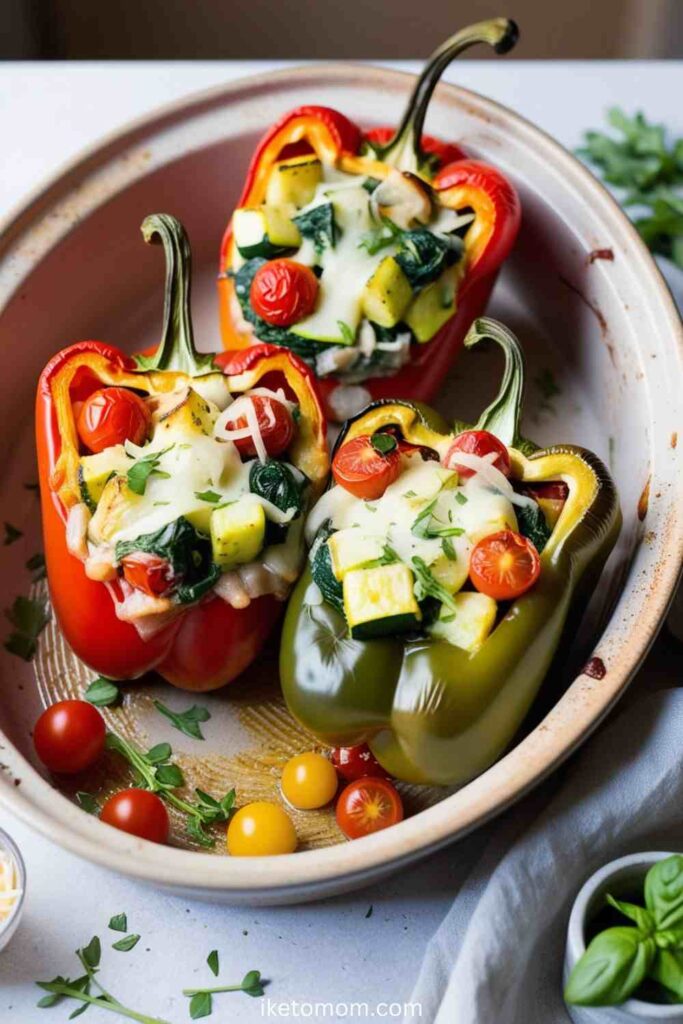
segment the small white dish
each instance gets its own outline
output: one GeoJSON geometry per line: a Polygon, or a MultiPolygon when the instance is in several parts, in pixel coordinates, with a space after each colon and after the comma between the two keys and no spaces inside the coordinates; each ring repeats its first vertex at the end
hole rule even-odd
{"type": "Polygon", "coordinates": [[[23,913],[26,889],[26,871],[24,862],[18,846],[7,833],[0,829],[0,850],[8,853],[14,862],[18,886],[20,892],[8,917],[0,922],[0,952],[8,945],[18,926],[23,913]]]}
{"type": "MultiPolygon", "coordinates": [[[[569,919],[563,978],[565,986],[573,968],[586,949],[585,934],[587,923],[602,906],[607,893],[623,898],[635,888],[642,888],[646,874],[653,864],[672,855],[666,852],[646,852],[628,855],[613,861],[602,867],[587,880],[577,895],[569,919]]],[[[617,1006],[595,1007],[565,1006],[573,1024],[633,1024],[633,1022],[654,1021],[670,1024],[683,1024],[683,1005],[667,1005],[651,1003],[636,999],[630,999],[617,1006]]]]}

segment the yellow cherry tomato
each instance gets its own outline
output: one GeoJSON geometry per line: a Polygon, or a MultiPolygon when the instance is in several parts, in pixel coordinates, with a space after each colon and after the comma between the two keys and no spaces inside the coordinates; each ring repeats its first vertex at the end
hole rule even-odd
{"type": "Polygon", "coordinates": [[[296,808],[307,810],[319,808],[329,803],[336,794],[338,781],[335,769],[329,760],[319,753],[309,752],[291,758],[284,767],[281,780],[282,793],[287,801],[296,808]]]}
{"type": "Polygon", "coordinates": [[[262,801],[258,801],[246,805],[239,810],[230,821],[227,832],[227,846],[229,854],[233,856],[262,856],[293,853],[297,845],[297,835],[293,824],[287,812],[278,804],[262,801]]]}

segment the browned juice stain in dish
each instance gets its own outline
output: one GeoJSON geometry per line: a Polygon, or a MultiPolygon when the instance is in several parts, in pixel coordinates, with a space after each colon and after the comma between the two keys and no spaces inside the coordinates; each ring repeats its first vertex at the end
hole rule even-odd
{"type": "MultiPolygon", "coordinates": [[[[181,767],[187,784],[176,793],[190,802],[197,787],[219,798],[234,786],[237,807],[258,799],[284,803],[295,825],[301,850],[325,847],[345,840],[336,823],[333,805],[314,811],[300,811],[286,804],[280,792],[280,775],[285,762],[294,754],[313,749],[325,752],[325,748],[290,716],[279,689],[277,670],[277,641],[271,643],[263,659],[235,682],[213,695],[229,706],[229,714],[235,718],[249,739],[246,748],[232,754],[206,748],[206,753],[196,754],[183,750],[184,735],[169,724],[162,737],[172,744],[174,761],[181,767]]],[[[60,700],[82,698],[84,690],[96,675],[74,655],[52,615],[41,637],[33,666],[42,703],[46,706],[60,700]]],[[[100,709],[108,728],[145,751],[153,744],[145,725],[156,712],[144,680],[121,684],[123,700],[119,707],[100,709]]],[[[112,794],[135,783],[132,771],[117,754],[108,752],[94,768],[78,776],[51,778],[52,784],[75,802],[78,791],[87,791],[101,804],[112,794]]],[[[215,846],[207,850],[186,834],[184,817],[170,805],[171,845],[185,849],[221,855],[226,854],[224,826],[214,827],[215,846]]],[[[408,815],[439,802],[449,792],[443,788],[398,784],[408,815]]],[[[203,696],[168,688],[170,704],[178,705],[174,697],[185,696],[189,704],[203,696]]],[[[47,588],[43,582],[35,592],[47,598],[47,588]]]]}
{"type": "Polygon", "coordinates": [[[588,260],[589,265],[598,260],[610,261],[610,262],[614,261],[614,251],[610,248],[598,248],[593,250],[589,253],[588,260]]]}
{"type": "Polygon", "coordinates": [[[645,518],[648,511],[650,490],[651,476],[648,476],[647,480],[639,498],[637,506],[637,518],[642,522],[645,518]]]}

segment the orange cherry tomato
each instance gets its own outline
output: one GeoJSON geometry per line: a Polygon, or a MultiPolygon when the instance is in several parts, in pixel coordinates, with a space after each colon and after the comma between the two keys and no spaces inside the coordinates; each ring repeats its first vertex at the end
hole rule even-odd
{"type": "Polygon", "coordinates": [[[66,700],[51,705],[41,714],[36,723],[33,734],[34,747],[39,758],[48,769],[56,773],[71,774],[80,772],[92,766],[100,757],[104,749],[106,730],[104,720],[98,710],[87,701],[66,700]]]}
{"type": "Polygon", "coordinates": [[[173,581],[172,569],[168,561],[154,554],[141,552],[136,552],[124,557],[121,563],[125,580],[132,586],[153,597],[164,595],[172,589],[173,581]]]}
{"type": "Polygon", "coordinates": [[[132,391],[122,387],[106,387],[93,392],[82,404],[77,419],[77,432],[82,443],[93,453],[100,452],[106,448],[129,440],[135,444],[142,444],[148,435],[151,419],[151,414],[143,399],[132,391]]]}
{"type": "Polygon", "coordinates": [[[503,530],[485,537],[476,544],[470,556],[470,578],[476,590],[497,600],[511,600],[523,594],[533,586],[540,574],[540,559],[537,550],[531,541],[519,534],[510,530],[503,530]]]}
{"type": "Polygon", "coordinates": [[[331,754],[331,761],[337,772],[342,778],[348,782],[367,776],[378,777],[384,777],[388,775],[373,755],[366,743],[354,746],[334,748],[331,754]]]}
{"type": "Polygon", "coordinates": [[[137,788],[130,788],[114,795],[107,800],[102,809],[100,817],[102,821],[125,832],[153,842],[163,844],[167,843],[170,827],[168,812],[163,802],[156,794],[137,788]]]}
{"type": "Polygon", "coordinates": [[[289,259],[276,259],[263,264],[254,275],[250,290],[250,299],[252,307],[258,316],[270,324],[285,327],[302,320],[312,312],[315,306],[319,286],[317,277],[310,268],[289,259]]]}
{"type": "Polygon", "coordinates": [[[365,777],[350,783],[342,792],[336,805],[336,817],[338,825],[347,838],[356,839],[374,833],[397,823],[403,819],[403,808],[401,798],[394,786],[386,779],[374,777],[365,777]]]}
{"type": "Polygon", "coordinates": [[[476,471],[458,462],[458,452],[472,454],[482,457],[495,452],[497,457],[493,460],[492,465],[507,477],[511,471],[511,463],[507,448],[496,436],[486,430],[473,430],[463,432],[456,437],[445,456],[444,463],[445,467],[456,470],[461,478],[465,479],[472,476],[476,471]]]}
{"type": "MultiPolygon", "coordinates": [[[[267,396],[248,396],[255,409],[260,432],[268,455],[274,457],[286,451],[292,443],[295,431],[294,420],[287,407],[281,402],[267,396]]],[[[250,436],[233,441],[242,456],[252,457],[257,454],[253,440],[250,436]]],[[[240,415],[234,420],[228,420],[226,425],[230,430],[243,428],[248,426],[246,416],[240,415]]]]}
{"type": "Polygon", "coordinates": [[[336,483],[357,497],[366,500],[373,500],[381,497],[388,486],[396,480],[400,472],[400,451],[395,438],[390,434],[377,432],[371,436],[367,435],[360,436],[342,445],[334,457],[332,464],[332,472],[336,483]]]}

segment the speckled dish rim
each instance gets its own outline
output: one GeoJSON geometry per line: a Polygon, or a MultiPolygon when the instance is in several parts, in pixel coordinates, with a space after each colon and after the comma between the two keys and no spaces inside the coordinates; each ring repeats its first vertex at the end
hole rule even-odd
{"type": "MultiPolygon", "coordinates": [[[[116,831],[83,812],[50,786],[0,732],[4,759],[23,785],[15,788],[5,775],[0,775],[0,803],[49,838],[77,854],[120,873],[192,895],[238,902],[290,902],[358,887],[467,833],[521,797],[570,755],[610,710],[643,660],[665,616],[679,576],[683,551],[683,519],[676,510],[683,506],[683,475],[666,451],[669,440],[654,428],[651,433],[651,487],[661,483],[663,496],[657,504],[655,540],[637,555],[646,582],[628,584],[595,652],[609,668],[600,683],[584,674],[578,676],[543,721],[500,761],[460,791],[397,826],[362,840],[295,854],[256,860],[216,857],[150,844],[116,831]]],[[[135,121],[86,150],[33,195],[5,221],[0,234],[0,310],[40,257],[28,254],[18,276],[1,273],[11,247],[46,209],[85,175],[105,165],[146,131],[172,124],[235,99],[259,95],[294,82],[302,89],[321,83],[354,86],[354,80],[405,94],[414,80],[411,74],[369,66],[344,64],[306,67],[260,74],[199,93],[135,121]]],[[[641,279],[660,357],[651,371],[653,382],[675,379],[683,362],[683,328],[668,289],[645,245],[607,190],[559,143],[516,113],[473,92],[445,83],[438,88],[440,100],[503,127],[516,142],[541,154],[591,206],[604,241],[627,254],[630,272],[641,279]]],[[[650,408],[650,423],[655,424],[660,410],[650,408]]]]}

